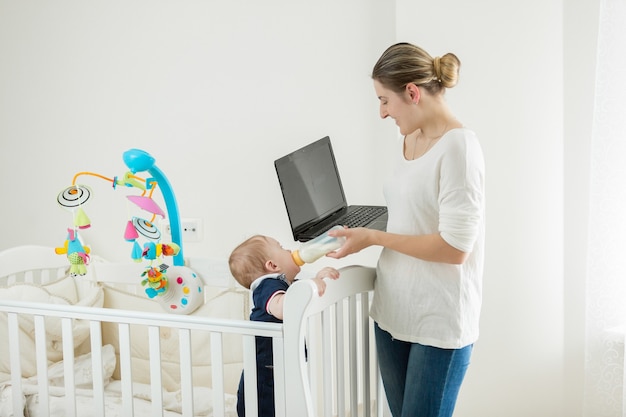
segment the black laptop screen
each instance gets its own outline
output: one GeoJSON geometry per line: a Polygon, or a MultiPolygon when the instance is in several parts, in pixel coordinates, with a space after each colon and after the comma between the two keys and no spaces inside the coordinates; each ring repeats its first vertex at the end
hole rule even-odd
{"type": "Polygon", "coordinates": [[[346,206],[346,200],[337,169],[333,152],[329,137],[325,137],[275,161],[275,165],[292,230],[299,230],[333,213],[346,206]]]}

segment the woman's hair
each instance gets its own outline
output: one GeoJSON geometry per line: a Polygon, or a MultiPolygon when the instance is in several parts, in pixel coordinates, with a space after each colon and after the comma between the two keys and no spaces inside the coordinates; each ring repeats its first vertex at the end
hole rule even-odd
{"type": "Polygon", "coordinates": [[[388,48],[375,64],[372,73],[372,79],[376,80],[392,91],[401,93],[409,83],[413,83],[424,88],[431,94],[437,94],[457,84],[460,66],[460,61],[452,52],[439,57],[432,58],[426,51],[419,47],[408,43],[398,43],[388,48]]]}
{"type": "Polygon", "coordinates": [[[269,242],[265,236],[259,235],[255,235],[245,241],[235,248],[231,254],[229,260],[229,266],[231,273],[239,284],[249,289],[253,281],[257,278],[265,274],[265,262],[269,259],[268,246],[269,242]]]}

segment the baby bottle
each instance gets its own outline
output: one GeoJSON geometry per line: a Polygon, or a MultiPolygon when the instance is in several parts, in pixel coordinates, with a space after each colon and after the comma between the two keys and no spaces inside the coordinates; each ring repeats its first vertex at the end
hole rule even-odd
{"type": "MultiPolygon", "coordinates": [[[[307,263],[311,263],[317,260],[323,256],[341,247],[345,242],[345,237],[335,237],[329,236],[328,231],[303,244],[299,249],[292,252],[292,257],[294,261],[299,267],[307,263]]],[[[343,226],[338,225],[328,230],[336,230],[343,229],[343,226]]]]}

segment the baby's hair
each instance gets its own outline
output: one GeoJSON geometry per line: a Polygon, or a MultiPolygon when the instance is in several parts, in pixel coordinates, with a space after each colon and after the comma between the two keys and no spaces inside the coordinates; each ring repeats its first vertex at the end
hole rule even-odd
{"type": "Polygon", "coordinates": [[[431,94],[437,94],[456,85],[458,80],[460,65],[460,60],[452,52],[439,57],[432,58],[423,48],[407,43],[398,43],[388,48],[381,56],[374,66],[371,77],[393,91],[398,93],[402,92],[409,83],[413,83],[424,88],[431,94]]]}
{"type": "Polygon", "coordinates": [[[266,236],[256,235],[251,237],[243,242],[233,250],[229,258],[229,266],[231,273],[238,283],[244,287],[249,289],[253,281],[257,278],[265,274],[265,263],[270,258],[267,250],[269,242],[266,236]]]}

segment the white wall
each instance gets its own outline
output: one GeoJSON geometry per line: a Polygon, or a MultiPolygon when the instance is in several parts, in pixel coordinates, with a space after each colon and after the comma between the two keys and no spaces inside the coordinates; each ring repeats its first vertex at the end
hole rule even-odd
{"type": "MultiPolygon", "coordinates": [[[[203,219],[204,241],[185,244],[185,256],[225,257],[240,240],[254,233],[271,234],[286,245],[293,245],[272,163],[278,156],[328,134],[332,137],[349,201],[382,203],[381,185],[388,166],[389,144],[397,133],[391,123],[381,120],[368,72],[386,45],[402,40],[417,43],[436,55],[454,51],[462,61],[461,83],[447,95],[460,120],[478,132],[487,159],[488,231],[482,334],[457,407],[456,417],[576,416],[581,414],[584,318],[584,244],[572,229],[584,219],[584,157],[590,126],[594,42],[598,0],[579,5],[558,1],[499,2],[495,0],[429,2],[409,0],[390,2],[351,0],[304,3],[282,0],[258,2],[146,1],[83,2],[64,0],[52,3],[0,1],[0,188],[6,200],[0,207],[0,249],[28,243],[59,246],[72,219],[54,203],[58,192],[69,185],[75,173],[86,170],[109,176],[124,174],[122,152],[134,146],[149,151],[173,184],[182,216],[203,219]],[[359,151],[350,146],[357,142],[366,145],[359,151]]],[[[130,247],[121,237],[129,209],[121,190],[114,191],[103,180],[84,178],[97,195],[86,209],[94,226],[82,235],[95,252],[118,261],[127,259],[130,247]]],[[[346,262],[375,263],[376,250],[370,250],[346,262]]]]}
{"type": "MultiPolygon", "coordinates": [[[[129,148],[141,148],[151,153],[174,187],[182,217],[202,219],[204,241],[184,245],[185,255],[225,257],[237,243],[254,233],[268,233],[288,245],[293,243],[273,165],[274,159],[323,136],[331,135],[349,201],[383,203],[381,185],[385,164],[376,159],[386,152],[390,126],[377,123],[378,105],[369,75],[376,58],[394,38],[394,9],[375,1],[324,1],[301,3],[279,0],[261,2],[149,1],[102,1],[18,2],[0,0],[0,183],[4,194],[12,200],[3,204],[0,249],[26,243],[61,246],[72,219],[69,213],[60,209],[55,201],[58,192],[70,185],[75,172],[91,171],[110,177],[125,174],[122,153],[129,148]]],[[[85,208],[93,226],[81,235],[99,254],[114,260],[128,260],[131,246],[122,239],[126,219],[136,213],[126,202],[124,190],[112,191],[111,183],[92,177],[81,177],[79,181],[92,187],[95,197],[85,208]]]]}
{"type": "MultiPolygon", "coordinates": [[[[564,188],[565,203],[564,218],[564,289],[565,303],[564,318],[565,346],[564,359],[565,365],[564,390],[565,394],[564,409],[564,417],[583,417],[583,398],[585,358],[586,298],[585,278],[587,270],[587,239],[589,180],[590,148],[593,117],[596,58],[600,0],[580,2],[565,1],[564,48],[564,106],[565,112],[564,135],[564,171],[565,175],[564,188]]],[[[586,415],[594,415],[594,410],[586,410],[592,413],[586,415]]]]}

